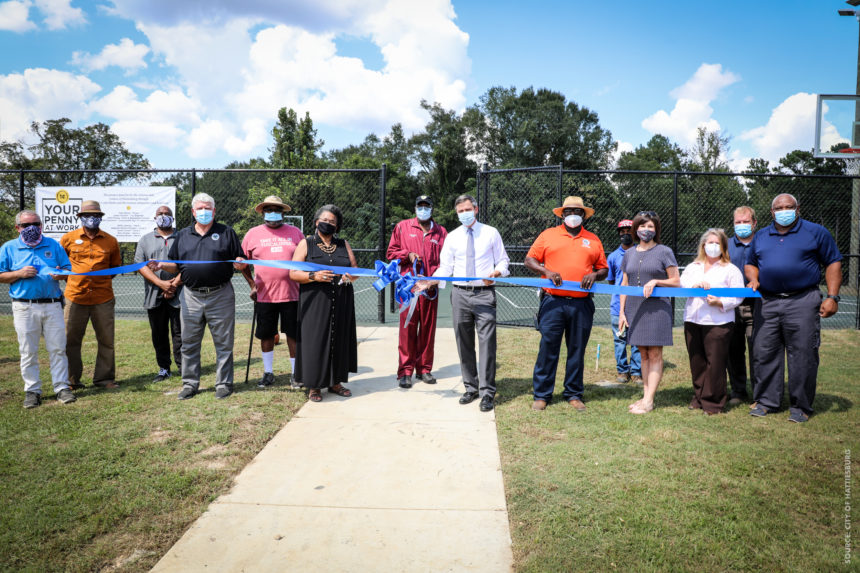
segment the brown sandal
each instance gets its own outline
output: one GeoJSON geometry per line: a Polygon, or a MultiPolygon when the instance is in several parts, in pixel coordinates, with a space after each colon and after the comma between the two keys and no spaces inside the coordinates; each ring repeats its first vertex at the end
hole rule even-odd
{"type": "Polygon", "coordinates": [[[322,396],[320,390],[316,389],[314,390],[310,390],[308,396],[309,400],[313,402],[321,402],[322,400],[322,396]]]}
{"type": "Polygon", "coordinates": [[[344,397],[348,397],[352,396],[352,392],[341,384],[337,384],[328,388],[328,392],[344,397]]]}

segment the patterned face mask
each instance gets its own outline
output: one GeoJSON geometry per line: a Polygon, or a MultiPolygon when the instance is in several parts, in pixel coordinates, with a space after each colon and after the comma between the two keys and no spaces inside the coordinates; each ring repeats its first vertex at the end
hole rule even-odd
{"type": "Polygon", "coordinates": [[[98,229],[103,218],[96,216],[83,216],[80,218],[84,227],[88,229],[98,229]]]}
{"type": "Polygon", "coordinates": [[[42,231],[40,226],[34,225],[33,225],[22,228],[20,234],[22,241],[27,245],[31,247],[38,245],[40,243],[42,236],[42,231]]]}
{"type": "Polygon", "coordinates": [[[172,227],[173,223],[173,217],[169,215],[164,214],[158,215],[155,219],[156,225],[160,228],[168,228],[172,227]]]}

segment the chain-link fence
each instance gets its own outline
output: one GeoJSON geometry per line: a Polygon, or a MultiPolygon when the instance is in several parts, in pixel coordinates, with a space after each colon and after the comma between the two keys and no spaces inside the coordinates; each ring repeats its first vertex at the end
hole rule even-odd
{"type": "MultiPolygon", "coordinates": [[[[476,195],[480,205],[479,219],[499,228],[512,262],[511,276],[534,276],[522,266],[527,250],[541,231],[560,222],[551,211],[569,195],[577,195],[597,211],[585,226],[600,237],[608,253],[617,247],[617,222],[642,210],[655,211],[662,217],[662,242],[674,249],[681,267],[691,262],[700,234],[710,227],[723,227],[731,234],[733,208],[743,204],[754,207],[761,228],[771,223],[770,202],[778,193],[790,193],[798,198],[802,217],[824,225],[834,235],[843,257],[843,290],[838,315],[821,322],[827,328],[860,328],[860,311],[857,306],[858,254],[860,179],[844,176],[759,175],[728,173],[578,171],[554,167],[478,171],[476,195]]],[[[0,171],[0,229],[3,242],[15,236],[12,218],[18,209],[34,207],[34,188],[41,186],[135,185],[176,186],[177,228],[191,225],[190,197],[202,191],[215,198],[218,221],[232,226],[241,235],[263,220],[252,208],[266,196],[275,193],[292,206],[291,222],[310,234],[315,210],[328,202],[340,206],[344,213],[344,225],[340,234],[351,243],[360,267],[373,268],[375,260],[383,260],[393,223],[387,220],[386,169],[374,170],[150,170],[137,172],[117,171],[0,171]]],[[[538,301],[536,289],[499,286],[498,317],[502,324],[531,326],[538,301]]],[[[360,323],[396,322],[397,316],[366,280],[356,284],[356,313],[360,323]]],[[[114,279],[118,317],[144,317],[142,277],[125,274],[114,279]]],[[[250,321],[252,307],[245,282],[237,273],[233,280],[237,293],[237,318],[250,321]]],[[[596,294],[596,324],[609,325],[609,296],[596,294]]],[[[121,243],[124,264],[132,263],[136,243],[121,243]]],[[[0,313],[11,313],[7,287],[0,289],[0,313]]],[[[440,304],[440,325],[451,316],[446,294],[440,304]]],[[[676,324],[683,322],[683,298],[676,301],[676,324]]],[[[454,206],[436,205],[437,212],[454,206]]]]}
{"type": "MultiPolygon", "coordinates": [[[[557,166],[532,169],[485,170],[478,173],[479,219],[500,229],[512,262],[512,276],[533,276],[522,264],[529,247],[541,231],[560,222],[551,211],[570,195],[581,196],[586,204],[596,210],[585,226],[600,237],[608,254],[618,247],[617,223],[643,210],[656,212],[661,217],[662,242],[673,249],[682,268],[693,260],[701,234],[710,227],[724,228],[731,237],[734,208],[743,205],[751,206],[756,212],[759,228],[771,224],[770,203],[777,194],[790,193],[798,199],[801,217],[824,226],[832,233],[843,256],[843,289],[838,315],[821,322],[827,328],[860,328],[860,312],[857,305],[858,259],[857,242],[860,231],[856,216],[860,191],[852,176],[835,176],[674,172],[573,171],[557,166]]],[[[538,301],[535,289],[499,288],[499,319],[501,323],[527,326],[532,324],[538,301]]],[[[595,295],[596,323],[609,325],[609,295],[595,295]]],[[[683,320],[684,298],[675,301],[675,321],[679,326],[683,320]]]]}

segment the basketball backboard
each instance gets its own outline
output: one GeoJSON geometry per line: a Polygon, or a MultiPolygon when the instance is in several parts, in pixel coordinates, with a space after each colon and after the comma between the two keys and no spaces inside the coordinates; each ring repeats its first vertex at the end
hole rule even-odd
{"type": "Polygon", "coordinates": [[[857,156],[852,154],[860,150],[860,95],[831,95],[819,94],[817,98],[814,155],[822,158],[831,157],[842,158],[857,156]],[[844,144],[848,146],[848,151],[838,152],[832,151],[833,145],[844,144]]]}

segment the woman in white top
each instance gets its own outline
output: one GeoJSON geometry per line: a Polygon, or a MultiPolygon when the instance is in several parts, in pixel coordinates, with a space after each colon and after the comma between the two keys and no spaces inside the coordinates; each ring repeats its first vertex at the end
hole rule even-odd
{"type": "MultiPolygon", "coordinates": [[[[722,412],[727,400],[727,387],[726,366],[730,339],[735,320],[734,308],[743,301],[743,297],[717,297],[709,294],[705,297],[689,297],[686,302],[684,322],[685,338],[689,356],[694,395],[688,409],[701,409],[710,415],[722,412]]],[[[680,281],[683,288],[743,288],[744,282],[741,273],[730,261],[727,236],[722,229],[711,228],[702,235],[697,250],[697,257],[682,273],[680,281]]]]}

